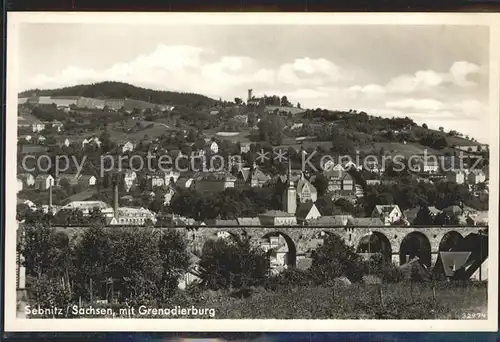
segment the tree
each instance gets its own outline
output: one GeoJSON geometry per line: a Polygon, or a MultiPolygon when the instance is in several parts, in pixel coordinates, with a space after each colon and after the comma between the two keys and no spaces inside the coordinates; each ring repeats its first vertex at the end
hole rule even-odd
{"type": "Polygon", "coordinates": [[[444,132],[444,127],[440,126],[439,129],[440,132],[444,132]]]}
{"type": "Polygon", "coordinates": [[[162,231],[158,243],[158,245],[162,267],[162,272],[159,287],[159,294],[162,302],[166,302],[174,293],[178,286],[179,278],[190,268],[190,257],[187,248],[187,242],[183,234],[176,230],[170,230],[162,231]]]}
{"type": "Polygon", "coordinates": [[[422,128],[427,129],[428,129],[428,127],[426,123],[423,123],[422,126],[422,128]]]}
{"type": "Polygon", "coordinates": [[[261,285],[264,281],[269,272],[269,261],[268,257],[264,251],[258,247],[252,248],[249,240],[244,238],[240,240],[237,236],[233,238],[238,241],[227,239],[208,240],[204,245],[201,258],[199,262],[200,274],[203,285],[211,289],[221,289],[244,288],[250,286],[261,285]]]}
{"type": "Polygon", "coordinates": [[[318,248],[313,256],[313,261],[310,270],[312,275],[317,283],[326,283],[330,282],[334,279],[343,276],[347,277],[350,281],[361,281],[364,271],[363,263],[361,258],[352,247],[346,245],[346,244],[341,238],[336,235],[329,235],[325,240],[324,244],[318,248]]]}
{"type": "Polygon", "coordinates": [[[317,175],[313,182],[313,184],[317,191],[318,195],[319,196],[323,196],[328,190],[328,185],[329,183],[325,176],[321,173],[317,175]]]}
{"type": "Polygon", "coordinates": [[[331,198],[332,197],[327,195],[325,196],[318,197],[317,201],[315,203],[316,206],[321,215],[326,216],[336,215],[335,214],[336,212],[334,203],[331,198]]]}
{"type": "Polygon", "coordinates": [[[284,107],[289,106],[289,102],[286,96],[282,96],[281,100],[280,101],[280,105],[284,107]]]}
{"type": "Polygon", "coordinates": [[[234,97],[234,101],[237,105],[241,105],[243,101],[242,100],[241,98],[236,97],[235,99],[234,97]]]}
{"type": "Polygon", "coordinates": [[[283,120],[280,116],[276,115],[269,115],[262,119],[258,124],[260,140],[268,142],[274,145],[278,145],[282,144],[283,140],[283,132],[284,124],[283,120]]]}
{"type": "Polygon", "coordinates": [[[301,109],[301,105],[299,101],[297,104],[297,108],[301,109]]]}
{"type": "Polygon", "coordinates": [[[24,265],[26,268],[27,275],[33,276],[39,278],[43,276],[56,277],[60,277],[67,274],[67,264],[63,258],[68,255],[69,245],[68,237],[63,233],[56,233],[55,228],[50,228],[47,224],[36,224],[23,226],[23,243],[18,246],[20,252],[24,258],[24,265]]]}
{"type": "Polygon", "coordinates": [[[422,207],[418,212],[413,224],[418,225],[431,225],[435,222],[434,221],[428,208],[429,207],[422,207]]]}

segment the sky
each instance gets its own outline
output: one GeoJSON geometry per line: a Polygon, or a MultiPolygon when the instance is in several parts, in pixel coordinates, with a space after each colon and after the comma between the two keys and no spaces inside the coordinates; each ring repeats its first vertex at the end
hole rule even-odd
{"type": "Polygon", "coordinates": [[[353,109],[384,117],[407,116],[419,124],[425,123],[431,128],[444,127],[445,131],[453,129],[487,143],[484,126],[488,119],[488,88],[489,36],[488,27],[437,25],[430,26],[356,25],[351,26],[321,25],[184,25],[25,23],[19,29],[19,91],[36,88],[44,89],[104,81],[120,81],[152,89],[199,93],[216,99],[233,100],[236,96],[246,100],[247,89],[252,88],[254,96],[273,95],[286,95],[289,101],[295,104],[299,102],[304,108],[353,109]]]}

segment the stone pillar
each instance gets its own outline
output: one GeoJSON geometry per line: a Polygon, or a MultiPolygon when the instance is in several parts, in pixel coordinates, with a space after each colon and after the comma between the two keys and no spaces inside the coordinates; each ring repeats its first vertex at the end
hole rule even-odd
{"type": "Polygon", "coordinates": [[[431,252],[431,267],[434,267],[436,264],[439,254],[439,252],[435,251],[437,252],[431,252]]]}
{"type": "Polygon", "coordinates": [[[397,254],[393,253],[391,257],[392,259],[392,263],[397,266],[400,266],[400,258],[399,254],[397,254]]]}

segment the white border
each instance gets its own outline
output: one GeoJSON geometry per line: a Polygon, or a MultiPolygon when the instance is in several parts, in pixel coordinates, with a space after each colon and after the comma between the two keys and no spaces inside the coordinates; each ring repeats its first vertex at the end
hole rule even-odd
{"type": "Polygon", "coordinates": [[[500,14],[486,13],[459,13],[442,14],[396,13],[359,14],[323,13],[308,14],[286,13],[137,13],[34,12],[9,12],[7,16],[7,67],[6,140],[6,202],[5,281],[5,332],[24,331],[96,331],[224,331],[228,332],[245,331],[335,331],[344,332],[397,331],[401,332],[420,331],[496,331],[498,318],[498,279],[497,275],[498,255],[498,194],[500,87],[500,14]],[[129,25],[149,24],[168,25],[208,25],[284,25],[291,24],[314,25],[477,25],[490,26],[490,108],[489,112],[490,146],[490,209],[489,221],[492,228],[489,232],[488,316],[487,320],[216,320],[177,319],[173,320],[159,319],[21,319],[16,317],[15,273],[16,225],[16,168],[11,166],[16,165],[17,126],[18,28],[25,23],[121,23],[129,25]]]}

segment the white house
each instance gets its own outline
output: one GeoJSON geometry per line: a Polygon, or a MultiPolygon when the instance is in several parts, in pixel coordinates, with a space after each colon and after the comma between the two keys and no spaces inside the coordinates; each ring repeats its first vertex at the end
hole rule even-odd
{"type": "Polygon", "coordinates": [[[372,218],[379,218],[383,221],[385,225],[389,225],[398,221],[402,219],[403,215],[398,205],[376,205],[371,215],[372,218]]]}
{"type": "Polygon", "coordinates": [[[209,150],[210,148],[211,152],[215,154],[218,153],[219,149],[219,148],[218,144],[214,141],[212,141],[209,145],[209,150]]]}
{"type": "Polygon", "coordinates": [[[81,175],[78,179],[78,184],[83,185],[81,186],[86,187],[95,186],[97,182],[97,178],[95,176],[91,175],[81,175]]]}
{"type": "Polygon", "coordinates": [[[147,220],[151,221],[152,224],[156,223],[156,216],[153,212],[148,209],[143,208],[125,207],[119,207],[117,215],[117,225],[142,225],[146,224],[147,220]]]}
{"type": "Polygon", "coordinates": [[[464,183],[466,178],[465,174],[466,173],[461,170],[457,169],[458,170],[451,170],[446,173],[446,179],[449,181],[455,182],[458,184],[462,184],[464,183]]]}
{"type": "Polygon", "coordinates": [[[122,153],[129,152],[133,151],[135,147],[133,143],[129,141],[128,141],[122,145],[121,148],[122,153]]]}
{"type": "Polygon", "coordinates": [[[32,175],[28,173],[22,173],[18,175],[18,179],[20,179],[22,180],[24,184],[22,185],[25,187],[30,187],[35,185],[35,177],[32,175]]]}
{"type": "Polygon", "coordinates": [[[475,184],[482,183],[486,181],[486,177],[483,171],[481,170],[471,170],[468,176],[468,182],[471,184],[475,184]]]}

